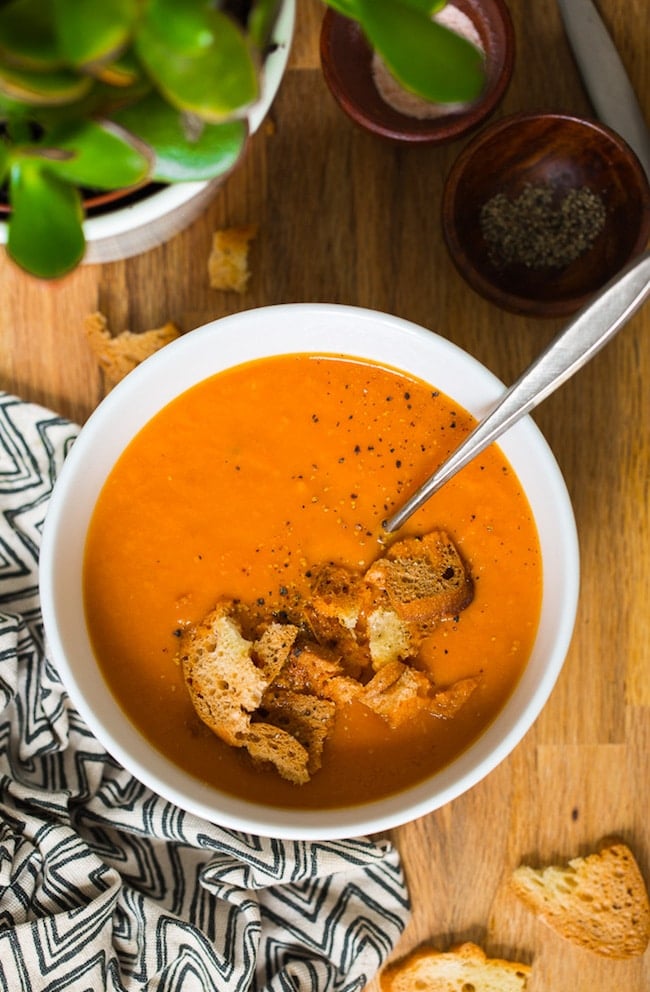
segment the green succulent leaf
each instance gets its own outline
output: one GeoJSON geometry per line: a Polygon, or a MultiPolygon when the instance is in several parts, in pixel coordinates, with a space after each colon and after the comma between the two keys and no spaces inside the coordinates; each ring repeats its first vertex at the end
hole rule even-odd
{"type": "Polygon", "coordinates": [[[127,188],[138,185],[149,177],[153,156],[132,136],[112,122],[101,123],[86,121],[74,125],[64,126],[48,135],[39,146],[33,149],[41,161],[46,162],[48,170],[62,180],[75,185],[89,188],[106,190],[127,188]]]}
{"type": "Polygon", "coordinates": [[[150,88],[150,84],[133,52],[129,49],[122,53],[119,58],[95,65],[89,66],[87,71],[106,85],[114,88],[114,96],[116,100],[124,100],[125,95],[130,99],[130,91],[139,85],[142,89],[143,84],[150,88]]]}
{"type": "Polygon", "coordinates": [[[136,135],[154,151],[155,159],[151,179],[164,182],[193,181],[204,181],[223,175],[233,168],[243,152],[248,134],[248,124],[243,120],[229,121],[218,124],[207,124],[170,106],[156,92],[143,100],[116,113],[114,118],[122,127],[136,135]]]}
{"type": "Polygon", "coordinates": [[[5,63],[0,63],[0,93],[11,100],[44,106],[53,106],[66,104],[80,99],[92,88],[92,78],[80,76],[71,71],[64,69],[39,72],[10,66],[5,63]]]}
{"type": "Polygon", "coordinates": [[[399,0],[399,3],[429,17],[431,17],[446,5],[446,0],[399,0]]]}
{"type": "Polygon", "coordinates": [[[250,13],[247,28],[253,43],[262,51],[269,42],[281,7],[281,0],[257,0],[250,13]]]}
{"type": "Polygon", "coordinates": [[[45,70],[60,68],[63,63],[58,47],[54,26],[54,20],[51,0],[12,0],[0,6],[0,56],[4,62],[28,69],[45,70]]]}
{"type": "Polygon", "coordinates": [[[7,251],[11,258],[24,269],[41,278],[57,278],[74,269],[83,257],[85,246],[83,230],[83,214],[80,195],[73,187],[47,171],[38,160],[24,158],[13,163],[10,176],[10,192],[11,212],[8,224],[7,251]]]}
{"type": "Polygon", "coordinates": [[[483,54],[466,39],[436,23],[403,0],[356,0],[360,22],[371,46],[380,54],[393,74],[406,88],[427,99],[439,102],[458,102],[475,100],[480,94],[485,82],[483,54]]]}
{"type": "Polygon", "coordinates": [[[67,63],[80,67],[115,59],[128,43],[139,12],[139,0],[63,0],[52,0],[55,18],[55,28],[60,51],[67,63]]]}
{"type": "Polygon", "coordinates": [[[4,185],[7,178],[10,162],[10,157],[9,150],[4,141],[0,141],[0,186],[4,185]]]}
{"type": "Polygon", "coordinates": [[[1,83],[0,86],[0,121],[4,124],[18,120],[30,118],[32,110],[30,106],[24,102],[13,99],[2,92],[1,83]]]}
{"type": "Polygon", "coordinates": [[[135,40],[136,52],[158,88],[172,104],[183,110],[196,114],[208,122],[217,123],[235,114],[239,114],[257,98],[259,90],[255,63],[245,35],[231,18],[212,7],[208,0],[185,0],[182,4],[172,0],[149,0],[135,40]]]}
{"type": "Polygon", "coordinates": [[[349,18],[357,20],[359,19],[358,5],[357,6],[356,0],[326,0],[326,5],[338,13],[349,18]]]}

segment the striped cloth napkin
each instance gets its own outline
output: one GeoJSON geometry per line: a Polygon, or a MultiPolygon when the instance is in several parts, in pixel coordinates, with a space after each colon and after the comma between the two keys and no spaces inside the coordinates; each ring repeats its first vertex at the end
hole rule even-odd
{"type": "Polygon", "coordinates": [[[38,597],[38,555],[44,517],[53,483],[79,428],[45,409],[0,392],[0,989],[18,992],[109,990],[256,992],[359,992],[380,968],[395,945],[409,918],[408,896],[398,854],[388,842],[375,843],[366,838],[317,843],[281,841],[233,832],[185,812],[148,790],[105,752],[75,711],[46,652],[38,597]]]}

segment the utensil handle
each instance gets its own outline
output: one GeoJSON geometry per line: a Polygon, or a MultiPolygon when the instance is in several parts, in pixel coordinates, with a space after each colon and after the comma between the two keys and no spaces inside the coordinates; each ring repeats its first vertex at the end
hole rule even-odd
{"type": "Polygon", "coordinates": [[[584,307],[505,393],[496,405],[437,470],[395,514],[384,523],[384,530],[388,532],[396,530],[447,481],[520,419],[532,410],[594,357],[629,320],[650,294],[650,251],[629,264],[584,307]]]}
{"type": "Polygon", "coordinates": [[[567,34],[576,62],[592,104],[600,120],[621,135],[635,152],[650,179],[650,133],[627,73],[613,41],[592,0],[557,0],[567,34]]]}

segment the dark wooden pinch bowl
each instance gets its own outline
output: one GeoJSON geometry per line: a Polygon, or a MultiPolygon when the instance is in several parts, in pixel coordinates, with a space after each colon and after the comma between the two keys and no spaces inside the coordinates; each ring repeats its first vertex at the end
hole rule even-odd
{"type": "Polygon", "coordinates": [[[480,98],[468,107],[433,118],[421,119],[400,113],[382,99],[374,83],[372,72],[372,51],[357,23],[329,9],[324,16],[320,37],[320,59],[324,79],[342,110],[360,126],[381,137],[398,142],[425,143],[434,144],[450,141],[474,129],[494,111],[506,92],[513,72],[515,48],[514,31],[509,11],[504,0],[454,0],[453,5],[472,20],[481,38],[486,60],[486,81],[484,91],[480,98]]]}
{"type": "Polygon", "coordinates": [[[488,126],[467,144],[450,170],[443,194],[442,219],[445,241],[456,267],[474,290],[504,309],[518,313],[552,317],[571,314],[582,306],[629,261],[645,249],[650,233],[650,188],[644,171],[634,152],[621,137],[603,124],[564,113],[517,113],[488,126]],[[604,226],[588,249],[563,267],[532,267],[521,263],[497,264],[482,231],[481,212],[484,205],[499,193],[515,201],[527,187],[553,187],[553,195],[562,198],[572,190],[587,190],[599,197],[605,208],[604,226]]]}

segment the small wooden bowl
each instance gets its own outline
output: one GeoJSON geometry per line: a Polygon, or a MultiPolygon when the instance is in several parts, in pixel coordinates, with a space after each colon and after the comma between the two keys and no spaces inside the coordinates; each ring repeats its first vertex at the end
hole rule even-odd
{"type": "Polygon", "coordinates": [[[453,0],[453,5],[471,19],[480,36],[486,59],[486,84],[482,96],[468,107],[436,117],[422,119],[403,114],[382,99],[373,79],[372,68],[373,53],[358,24],[328,9],[324,17],[320,37],[320,58],[324,78],[335,99],[346,114],[361,127],[384,138],[398,142],[438,144],[455,139],[475,128],[493,112],[504,96],[513,72],[515,48],[514,30],[508,8],[503,0],[453,0]]]}
{"type": "Polygon", "coordinates": [[[594,121],[551,112],[514,114],[487,127],[464,148],[449,173],[443,194],[442,219],[445,241],[455,265],[473,289],[502,308],[517,313],[551,317],[571,314],[582,306],[632,258],[644,251],[650,234],[650,185],[638,158],[624,140],[611,129],[594,121]],[[485,237],[481,214],[485,205],[500,193],[514,203],[529,187],[551,189],[557,207],[572,190],[591,191],[605,208],[604,227],[576,259],[557,267],[499,260],[485,237]]]}

